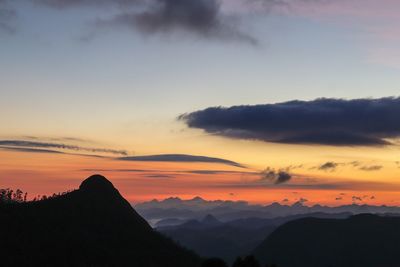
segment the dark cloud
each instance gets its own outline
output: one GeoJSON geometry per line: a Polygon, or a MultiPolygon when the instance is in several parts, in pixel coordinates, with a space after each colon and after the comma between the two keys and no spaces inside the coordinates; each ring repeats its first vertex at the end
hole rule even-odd
{"type": "Polygon", "coordinates": [[[340,201],[344,199],[341,197],[336,197],[335,199],[336,201],[340,201]]]}
{"type": "Polygon", "coordinates": [[[81,151],[93,153],[106,153],[118,155],[127,155],[128,153],[124,150],[119,150],[100,148],[92,148],[73,145],[58,143],[53,143],[41,142],[22,140],[0,140],[0,146],[16,147],[23,148],[43,148],[48,149],[46,148],[61,149],[79,151],[81,151]]]}
{"type": "Polygon", "coordinates": [[[136,30],[144,34],[158,34],[156,33],[168,34],[178,32],[189,33],[197,36],[209,38],[216,38],[226,40],[238,40],[253,44],[258,42],[249,35],[240,31],[236,25],[235,20],[222,14],[220,6],[220,1],[216,0],[153,0],[151,4],[147,6],[144,11],[139,12],[134,11],[118,14],[110,20],[99,20],[98,25],[122,25],[136,30]]]}
{"type": "Polygon", "coordinates": [[[217,163],[243,168],[245,167],[236,162],[224,159],[204,156],[199,156],[183,154],[162,154],[160,155],[137,156],[129,157],[121,157],[117,159],[119,160],[130,161],[139,161],[162,162],[194,162],[213,163],[217,163]]]}
{"type": "Polygon", "coordinates": [[[378,146],[391,144],[387,139],[400,137],[400,98],[393,98],[389,97],[377,99],[356,99],[352,100],[323,98],[310,101],[292,101],[280,103],[250,106],[234,106],[229,108],[219,107],[213,107],[179,116],[178,119],[184,121],[189,127],[202,129],[208,133],[233,138],[259,140],[269,142],[300,144],[311,144],[345,146],[378,146]]]}
{"type": "Polygon", "coordinates": [[[261,178],[262,181],[271,181],[275,184],[282,184],[287,182],[293,177],[288,172],[282,169],[278,170],[268,167],[261,173],[262,177],[261,178]]]}
{"type": "Polygon", "coordinates": [[[254,45],[258,42],[248,34],[241,31],[238,27],[238,20],[222,13],[220,0],[32,0],[37,4],[60,9],[76,7],[93,7],[110,6],[117,7],[118,12],[110,18],[100,18],[95,22],[96,27],[123,26],[147,35],[158,34],[169,34],[178,32],[191,34],[200,37],[228,40],[234,40],[243,41],[254,45]]]}
{"type": "Polygon", "coordinates": [[[9,8],[8,1],[6,0],[0,0],[0,33],[5,33],[10,34],[14,33],[16,29],[15,28],[12,23],[12,21],[16,18],[17,14],[16,10],[15,10],[10,7],[9,8]]]}
{"type": "Polygon", "coordinates": [[[319,170],[328,171],[332,171],[336,170],[336,167],[340,164],[333,162],[327,162],[323,164],[318,167],[319,170]]]}
{"type": "Polygon", "coordinates": [[[377,171],[382,169],[384,167],[380,165],[372,165],[370,166],[363,166],[359,168],[360,170],[367,171],[377,171]]]}
{"type": "Polygon", "coordinates": [[[65,8],[82,7],[86,6],[89,7],[112,6],[119,6],[124,7],[132,5],[136,5],[141,2],[145,2],[142,0],[31,0],[34,4],[47,6],[49,7],[62,9],[65,8]]]}

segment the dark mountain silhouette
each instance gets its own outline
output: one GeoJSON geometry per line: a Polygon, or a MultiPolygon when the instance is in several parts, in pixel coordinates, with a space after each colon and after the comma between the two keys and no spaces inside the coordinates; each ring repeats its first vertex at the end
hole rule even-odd
{"type": "Polygon", "coordinates": [[[346,218],[352,215],[348,213],[332,214],[318,213],[306,214],[280,217],[271,219],[259,218],[247,218],[225,222],[221,222],[212,215],[207,215],[203,220],[190,220],[185,223],[179,225],[167,226],[156,228],[161,232],[188,248],[196,252],[203,257],[220,257],[230,264],[236,257],[249,254],[271,233],[279,226],[289,221],[310,216],[320,218],[346,218]]]}
{"type": "Polygon", "coordinates": [[[207,226],[198,221],[194,220],[177,227],[163,228],[159,229],[162,233],[188,248],[194,251],[203,257],[216,257],[224,259],[226,262],[231,263],[238,256],[248,254],[267,236],[277,227],[268,225],[254,229],[234,227],[227,224],[222,223],[216,226],[207,226]]]}
{"type": "Polygon", "coordinates": [[[333,219],[305,218],[289,222],[281,226],[268,237],[254,252],[257,258],[264,264],[276,263],[278,266],[287,267],[325,267],[329,266],[336,267],[394,267],[400,265],[400,218],[396,217],[380,216],[367,214],[353,216],[347,219],[333,219]]]}
{"type": "Polygon", "coordinates": [[[82,183],[79,189],[51,199],[33,202],[0,204],[0,236],[1,266],[120,266],[165,267],[192,267],[200,266],[200,260],[196,255],[177,245],[172,241],[153,230],[143,218],[139,216],[136,212],[107,179],[99,175],[90,177],[82,183]]]}

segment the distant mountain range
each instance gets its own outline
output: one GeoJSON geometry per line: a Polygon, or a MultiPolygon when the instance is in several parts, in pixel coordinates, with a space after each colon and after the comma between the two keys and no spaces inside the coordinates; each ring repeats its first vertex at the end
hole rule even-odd
{"type": "Polygon", "coordinates": [[[165,227],[169,223],[164,219],[168,219],[171,225],[176,225],[191,219],[200,219],[210,214],[214,216],[219,220],[224,222],[246,218],[273,218],[300,214],[321,213],[327,213],[331,214],[344,213],[359,214],[363,213],[380,214],[400,214],[400,207],[394,206],[378,206],[354,204],[335,207],[323,206],[321,205],[307,206],[302,202],[298,202],[291,205],[284,205],[277,203],[273,203],[269,205],[252,205],[244,201],[224,201],[222,200],[208,201],[198,197],[188,200],[183,200],[177,197],[173,197],[161,201],[155,200],[138,204],[134,207],[151,225],[156,226],[161,220],[165,227]]]}
{"type": "Polygon", "coordinates": [[[179,225],[163,226],[161,221],[157,230],[181,244],[199,254],[200,256],[209,258],[216,257],[224,259],[226,262],[231,263],[239,256],[244,256],[252,253],[255,248],[279,226],[289,221],[307,217],[324,218],[348,218],[352,213],[329,214],[323,213],[312,213],[310,214],[294,215],[269,219],[267,218],[247,218],[235,220],[227,222],[222,222],[218,220],[212,215],[208,215],[200,220],[189,220],[179,225]]]}
{"type": "Polygon", "coordinates": [[[1,253],[0,266],[71,266],[75,267],[84,266],[120,266],[161,267],[200,267],[200,258],[152,229],[148,223],[143,219],[119,193],[107,179],[97,175],[89,178],[82,183],[79,189],[51,199],[22,203],[0,203],[0,249],[1,253]]]}
{"type": "Polygon", "coordinates": [[[345,219],[333,219],[305,218],[289,222],[281,226],[262,242],[254,252],[257,258],[264,264],[274,264],[285,267],[391,267],[400,266],[400,217],[379,216],[368,214],[361,214],[345,219]]]}

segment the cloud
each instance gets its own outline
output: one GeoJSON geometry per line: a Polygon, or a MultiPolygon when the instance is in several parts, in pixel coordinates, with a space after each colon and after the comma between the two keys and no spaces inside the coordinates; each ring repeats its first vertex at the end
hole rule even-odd
{"type": "Polygon", "coordinates": [[[146,177],[150,178],[165,179],[170,179],[175,177],[171,175],[155,174],[149,174],[151,175],[146,175],[146,177]]]}
{"type": "Polygon", "coordinates": [[[0,140],[0,146],[14,147],[21,148],[29,148],[48,148],[68,150],[81,151],[93,153],[106,153],[118,155],[127,155],[128,153],[124,150],[120,150],[101,148],[92,148],[66,144],[60,143],[52,143],[32,141],[22,140],[0,140]]]}
{"type": "MultiPolygon", "coordinates": [[[[153,170],[135,169],[103,169],[91,168],[87,168],[85,169],[80,169],[80,171],[91,172],[97,173],[106,172],[131,172],[135,173],[152,172],[157,170],[153,170]]],[[[157,171],[159,171],[158,169],[157,171]]]]}
{"type": "Polygon", "coordinates": [[[14,151],[19,152],[36,153],[47,153],[60,154],[64,154],[63,152],[52,150],[42,149],[32,148],[14,147],[0,146],[0,149],[3,150],[14,151]]]}
{"type": "Polygon", "coordinates": [[[281,103],[257,105],[252,106],[214,107],[181,115],[177,119],[186,123],[188,127],[202,129],[208,133],[232,138],[258,140],[269,142],[296,144],[309,144],[343,146],[379,146],[391,144],[387,139],[392,139],[400,137],[400,117],[396,114],[400,114],[400,98],[389,97],[377,99],[355,99],[351,100],[322,98],[310,101],[303,101],[297,100],[281,103]]]}
{"type": "Polygon", "coordinates": [[[287,182],[293,177],[288,172],[282,169],[278,170],[273,169],[273,168],[268,167],[260,174],[262,175],[261,180],[262,181],[271,181],[275,184],[282,184],[287,182]]]}
{"type": "Polygon", "coordinates": [[[63,9],[63,8],[86,7],[90,7],[111,6],[116,6],[125,7],[129,6],[136,5],[141,2],[145,2],[142,0],[30,0],[34,3],[40,5],[48,6],[49,7],[63,9]]]}
{"type": "MultiPolygon", "coordinates": [[[[274,184],[274,189],[309,190],[314,190],[318,191],[329,190],[348,190],[352,191],[369,190],[375,191],[380,190],[384,191],[389,189],[390,190],[400,190],[400,186],[398,184],[392,183],[369,181],[359,181],[355,180],[341,181],[322,179],[317,178],[313,179],[302,179],[302,177],[296,174],[296,180],[297,181],[293,180],[289,183],[274,184]]],[[[253,188],[260,189],[266,188],[270,186],[270,184],[266,184],[264,180],[252,180],[233,182],[226,182],[216,183],[212,186],[217,188],[234,189],[238,188],[253,189],[253,188]]],[[[347,196],[343,193],[337,197],[344,197],[347,196]]]]}
{"type": "Polygon", "coordinates": [[[57,154],[61,154],[77,156],[91,157],[100,158],[105,158],[104,156],[100,155],[89,154],[69,153],[55,150],[47,149],[34,148],[20,147],[15,147],[1,146],[0,144],[0,150],[12,151],[16,152],[31,153],[42,153],[57,154]]]}
{"type": "Polygon", "coordinates": [[[337,166],[338,166],[338,163],[332,162],[327,162],[323,164],[318,167],[319,170],[328,171],[335,171],[337,166]]]}
{"type": "Polygon", "coordinates": [[[13,9],[8,6],[8,1],[6,0],[0,0],[0,33],[5,33],[10,34],[14,33],[16,29],[15,28],[11,23],[15,18],[16,18],[17,14],[16,10],[13,9]]]}
{"type": "Polygon", "coordinates": [[[384,167],[380,165],[372,165],[370,166],[363,166],[359,168],[360,170],[367,171],[377,171],[382,169],[384,167]]]}
{"type": "Polygon", "coordinates": [[[330,161],[325,163],[318,166],[311,167],[310,170],[316,169],[319,170],[324,171],[328,171],[332,172],[338,170],[339,167],[350,167],[355,168],[359,170],[366,171],[378,171],[382,169],[384,167],[381,165],[369,165],[365,163],[359,161],[343,162],[336,162],[330,161]]]}
{"type": "Polygon", "coordinates": [[[224,159],[204,156],[200,156],[183,154],[161,154],[159,155],[138,156],[126,157],[121,157],[117,160],[130,161],[139,161],[162,162],[192,162],[213,163],[218,163],[236,167],[246,168],[240,164],[236,162],[224,159]]]}
{"type": "Polygon", "coordinates": [[[188,171],[181,171],[185,173],[196,174],[209,175],[226,174],[236,174],[253,175],[259,175],[259,172],[252,172],[234,171],[216,170],[192,170],[188,171]]]}
{"type": "Polygon", "coordinates": [[[32,0],[37,4],[59,9],[78,7],[94,7],[109,6],[116,7],[117,11],[110,17],[105,17],[97,19],[95,23],[96,27],[123,26],[146,35],[162,34],[183,33],[207,39],[234,40],[248,43],[253,45],[257,44],[257,40],[248,34],[240,30],[238,26],[238,20],[230,15],[225,14],[221,8],[222,1],[218,0],[32,0]]]}

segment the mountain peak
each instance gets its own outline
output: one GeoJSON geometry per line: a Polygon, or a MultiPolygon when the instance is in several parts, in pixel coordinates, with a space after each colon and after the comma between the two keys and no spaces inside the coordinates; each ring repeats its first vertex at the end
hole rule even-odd
{"type": "Polygon", "coordinates": [[[85,191],[98,191],[102,192],[109,191],[114,191],[115,189],[113,185],[108,179],[101,175],[96,174],[91,176],[82,182],[79,188],[80,190],[85,191]]]}
{"type": "Polygon", "coordinates": [[[220,224],[220,221],[214,216],[210,214],[209,214],[205,216],[201,222],[208,225],[215,225],[220,224]]]}

